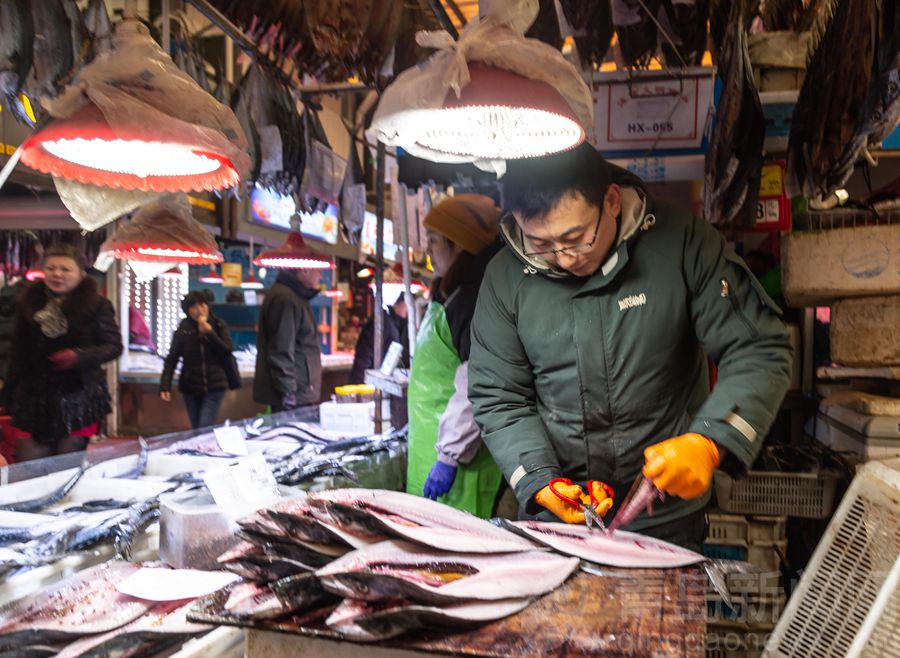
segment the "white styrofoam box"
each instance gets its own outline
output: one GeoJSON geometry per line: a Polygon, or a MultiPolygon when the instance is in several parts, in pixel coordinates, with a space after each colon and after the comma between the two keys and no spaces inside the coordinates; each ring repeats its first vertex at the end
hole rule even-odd
{"type": "Polygon", "coordinates": [[[862,462],[900,457],[900,416],[874,416],[857,412],[840,405],[826,406],[822,403],[816,416],[815,435],[817,440],[836,451],[846,453],[862,462]]]}
{"type": "Polygon", "coordinates": [[[900,365],[900,295],[890,295],[841,300],[832,307],[830,327],[830,342],[831,356],[834,361],[844,366],[857,367],[900,365]]]}
{"type": "MultiPolygon", "coordinates": [[[[320,405],[320,423],[324,429],[342,431],[357,434],[370,434],[375,432],[374,416],[375,412],[375,401],[362,403],[349,403],[325,402],[320,405]]],[[[382,400],[382,421],[390,421],[390,405],[389,400],[382,400]]]]}
{"type": "MultiPolygon", "coordinates": [[[[157,495],[172,485],[154,481],[107,478],[89,478],[86,473],[61,501],[47,508],[48,511],[58,510],[76,504],[90,501],[114,498],[120,499],[147,498],[157,495]]],[[[34,499],[44,496],[60,487],[74,475],[77,469],[69,469],[59,472],[6,485],[0,488],[0,504],[6,504],[34,499]]]]}
{"type": "Polygon", "coordinates": [[[58,517],[44,514],[22,512],[0,511],[0,527],[9,528],[30,528],[56,519],[58,517]]]}
{"type": "Polygon", "coordinates": [[[879,225],[806,232],[796,231],[785,234],[782,243],[782,271],[784,295],[792,306],[826,305],[837,299],[874,295],[900,294],[900,225],[879,225]]]}
{"type": "Polygon", "coordinates": [[[645,72],[637,71],[601,73],[594,80],[595,125],[588,135],[588,140],[602,152],[645,151],[652,149],[698,149],[702,144],[713,92],[714,80],[712,69],[688,68],[683,75],[676,78],[665,79],[656,71],[645,72]]]}

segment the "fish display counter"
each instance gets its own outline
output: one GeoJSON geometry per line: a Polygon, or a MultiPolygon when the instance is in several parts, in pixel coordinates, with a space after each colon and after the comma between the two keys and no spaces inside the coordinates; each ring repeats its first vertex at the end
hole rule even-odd
{"type": "Polygon", "coordinates": [[[122,564],[143,568],[168,568],[160,559],[161,540],[169,536],[160,522],[161,502],[173,495],[184,501],[209,496],[203,477],[214,467],[235,465],[251,458],[265,466],[287,500],[307,491],[361,485],[401,489],[405,472],[405,431],[358,437],[321,429],[316,406],[231,424],[229,431],[194,430],[78,453],[6,466],[0,472],[0,637],[19,631],[17,648],[31,655],[95,655],[91,640],[145,639],[147,628],[160,630],[159,647],[182,646],[183,657],[241,655],[243,634],[237,629],[216,629],[216,642],[205,637],[215,626],[199,626],[185,619],[187,607],[163,600],[109,629],[98,621],[117,596],[99,586],[107,580],[116,582],[127,575],[122,564]],[[70,601],[82,601],[98,611],[94,626],[74,617],[70,601]]]}
{"type": "MultiPolygon", "coordinates": [[[[190,426],[185,407],[177,386],[172,389],[172,403],[163,402],[159,397],[159,382],[163,367],[163,359],[157,355],[144,352],[130,351],[126,361],[128,367],[119,374],[120,412],[120,431],[127,434],[159,435],[184,430],[190,426]]],[[[264,406],[252,401],[253,380],[255,375],[255,350],[239,350],[234,352],[242,379],[242,385],[240,389],[226,391],[216,422],[224,423],[226,419],[250,418],[265,410],[264,406]]],[[[334,388],[348,383],[353,360],[353,353],[322,354],[322,401],[329,398],[334,388]]]]}

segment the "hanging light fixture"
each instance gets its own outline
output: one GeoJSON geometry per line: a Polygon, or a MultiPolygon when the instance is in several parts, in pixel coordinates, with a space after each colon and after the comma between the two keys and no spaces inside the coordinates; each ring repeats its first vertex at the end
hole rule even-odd
{"type": "Polygon", "coordinates": [[[288,235],[285,241],[280,247],[264,251],[255,258],[253,263],[259,266],[286,269],[333,269],[332,260],[309,249],[300,233],[292,230],[288,235]]]}
{"type": "Polygon", "coordinates": [[[33,267],[32,268],[28,268],[24,274],[24,278],[29,282],[32,282],[44,279],[45,277],[45,273],[42,269],[33,267]]]}
{"type": "Polygon", "coordinates": [[[246,138],[233,111],[216,100],[192,79],[178,69],[170,58],[151,37],[147,28],[138,21],[126,19],[117,26],[113,49],[99,56],[81,70],[76,80],[58,97],[45,102],[50,120],[22,144],[21,161],[36,170],[79,183],[128,190],[167,192],[208,191],[235,186],[249,166],[246,138]]]}
{"type": "Polygon", "coordinates": [[[222,284],[224,280],[222,276],[216,269],[215,265],[210,265],[209,270],[198,278],[199,282],[208,283],[222,284]]]}
{"type": "Polygon", "coordinates": [[[586,139],[586,128],[593,125],[593,98],[579,71],[551,46],[523,35],[537,14],[537,2],[509,0],[490,4],[481,18],[471,20],[456,41],[445,32],[419,33],[419,45],[439,49],[427,62],[402,72],[382,94],[368,133],[371,139],[404,149],[412,155],[438,162],[471,162],[502,173],[505,160],[546,155],[572,149],[586,139]]]}
{"type": "Polygon", "coordinates": [[[208,265],[225,261],[213,237],[192,217],[189,203],[185,195],[174,196],[166,195],[156,202],[143,207],[128,221],[123,223],[114,234],[103,243],[100,249],[118,259],[142,262],[177,263],[208,265]]]}
{"type": "MultiPolygon", "coordinates": [[[[397,300],[405,291],[405,285],[403,280],[402,265],[396,264],[392,268],[385,270],[385,275],[382,284],[382,300],[397,300]]],[[[427,286],[420,280],[411,278],[410,289],[411,294],[415,295],[427,290],[427,286]]],[[[376,288],[374,280],[369,285],[370,290],[374,293],[376,288]]]]}
{"type": "Polygon", "coordinates": [[[264,284],[255,277],[252,266],[251,266],[248,277],[241,282],[240,287],[244,289],[260,289],[264,288],[264,284]]]}
{"type": "Polygon", "coordinates": [[[357,278],[368,278],[374,275],[374,270],[369,267],[364,267],[357,272],[357,278]]]}

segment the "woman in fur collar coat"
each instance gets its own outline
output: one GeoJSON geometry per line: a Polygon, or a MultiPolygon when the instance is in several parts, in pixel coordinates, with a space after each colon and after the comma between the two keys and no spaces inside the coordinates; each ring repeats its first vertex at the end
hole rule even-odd
{"type": "Polygon", "coordinates": [[[17,450],[17,461],[40,458],[85,449],[88,437],[98,432],[99,424],[110,410],[110,398],[102,365],[117,358],[122,352],[121,338],[111,302],[100,295],[95,281],[87,275],[84,259],[72,245],[57,245],[46,250],[43,267],[46,279],[29,287],[23,296],[13,335],[11,354],[3,395],[10,408],[13,426],[31,434],[32,438],[20,441],[17,450]]]}

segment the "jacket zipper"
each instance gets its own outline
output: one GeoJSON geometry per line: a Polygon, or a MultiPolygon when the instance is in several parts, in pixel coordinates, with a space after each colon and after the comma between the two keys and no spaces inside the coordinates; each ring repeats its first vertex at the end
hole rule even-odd
{"type": "Polygon", "coordinates": [[[721,297],[728,298],[733,311],[739,318],[746,328],[750,337],[753,338],[757,337],[757,330],[744,314],[738,302],[734,296],[730,294],[730,286],[728,280],[725,278],[721,278],[721,297]]]}
{"type": "Polygon", "coordinates": [[[203,381],[203,386],[204,392],[208,392],[207,389],[207,372],[206,368],[205,347],[202,336],[200,336],[201,362],[202,373],[203,381]]]}

